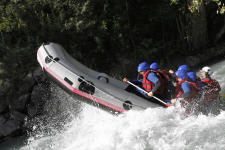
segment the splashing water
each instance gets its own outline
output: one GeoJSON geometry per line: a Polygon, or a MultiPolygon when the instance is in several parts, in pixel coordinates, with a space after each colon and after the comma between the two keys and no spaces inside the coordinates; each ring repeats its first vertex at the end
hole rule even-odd
{"type": "Polygon", "coordinates": [[[224,78],[225,70],[225,61],[221,61],[221,62],[215,64],[211,66],[213,71],[214,72],[212,76],[220,83],[222,89],[221,93],[224,94],[225,94],[225,76],[224,78]]]}
{"type": "Polygon", "coordinates": [[[225,148],[225,112],[223,112],[217,116],[205,116],[203,115],[184,117],[182,111],[180,113],[176,108],[172,107],[167,109],[160,108],[150,109],[138,112],[131,111],[126,114],[116,117],[90,106],[85,106],[79,118],[74,119],[72,122],[68,123],[63,132],[59,132],[57,135],[44,137],[35,140],[31,140],[29,144],[20,150],[46,150],[50,149],[59,150],[63,149],[66,150],[72,150],[76,149],[81,150],[127,150],[125,149],[134,150],[139,150],[152,149],[156,150],[193,149],[214,149],[221,150],[225,148]]]}
{"type": "MultiPolygon", "coordinates": [[[[79,104],[79,108],[75,108],[80,110],[74,112],[70,106],[63,103],[61,103],[63,109],[69,110],[69,119],[65,119],[65,121],[60,128],[53,127],[54,132],[46,134],[46,130],[41,129],[33,135],[29,137],[27,144],[20,148],[20,150],[98,150],[192,150],[190,149],[199,150],[213,150],[211,149],[221,150],[225,150],[225,111],[222,111],[218,116],[210,115],[206,116],[201,114],[197,116],[191,116],[185,117],[183,108],[177,107],[148,109],[143,111],[130,111],[124,114],[118,116],[114,116],[106,112],[85,104],[79,104]]],[[[225,86],[224,82],[225,61],[211,66],[214,71],[213,76],[219,81],[223,90],[225,90],[225,86]]],[[[66,103],[74,103],[75,100],[70,100],[66,103]]],[[[57,122],[60,122],[60,117],[56,117],[57,122]]],[[[51,122],[45,126],[52,126],[51,122]]],[[[47,128],[48,130],[52,130],[51,128],[47,128]]]]}

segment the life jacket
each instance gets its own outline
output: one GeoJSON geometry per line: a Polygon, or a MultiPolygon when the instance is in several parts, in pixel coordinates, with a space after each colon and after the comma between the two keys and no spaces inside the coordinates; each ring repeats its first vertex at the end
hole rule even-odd
{"type": "Polygon", "coordinates": [[[198,75],[196,81],[201,81],[201,79],[198,75]]]}
{"type": "Polygon", "coordinates": [[[170,80],[169,75],[169,73],[165,70],[158,70],[158,72],[162,74],[164,78],[168,81],[170,80]]]}
{"type": "Polygon", "coordinates": [[[168,91],[168,86],[170,81],[169,74],[166,70],[157,70],[158,74],[161,75],[162,79],[164,83],[163,83],[166,91],[167,89],[168,91]]]}
{"type": "Polygon", "coordinates": [[[186,98],[180,102],[189,102],[197,98],[198,94],[198,91],[200,91],[200,87],[194,82],[192,82],[185,80],[183,80],[179,82],[177,87],[176,89],[176,93],[175,98],[179,98],[180,96],[184,94],[184,92],[181,87],[182,83],[186,82],[190,84],[191,88],[191,90],[192,96],[190,98],[186,98]]]}
{"type": "Polygon", "coordinates": [[[165,79],[159,71],[149,70],[144,74],[142,82],[143,86],[143,87],[147,92],[151,92],[154,87],[155,87],[155,84],[152,82],[148,80],[148,77],[149,73],[153,72],[154,73],[155,73],[157,77],[158,77],[161,82],[161,86],[160,87],[155,93],[156,94],[162,95],[166,89],[168,87],[166,86],[167,84],[165,79]]]}
{"type": "Polygon", "coordinates": [[[204,96],[203,100],[205,101],[209,101],[217,99],[219,94],[219,91],[221,91],[221,88],[218,82],[219,81],[214,80],[216,79],[205,78],[205,79],[200,80],[205,84],[204,88],[205,88],[204,96]]]}

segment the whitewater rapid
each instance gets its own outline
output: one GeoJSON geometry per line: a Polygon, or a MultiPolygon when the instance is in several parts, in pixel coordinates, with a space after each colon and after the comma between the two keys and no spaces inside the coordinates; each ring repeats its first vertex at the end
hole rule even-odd
{"type": "MultiPolygon", "coordinates": [[[[31,134],[24,146],[21,147],[20,150],[213,150],[211,149],[220,150],[225,150],[225,111],[222,111],[218,116],[210,115],[207,116],[203,115],[185,117],[183,110],[179,107],[161,108],[152,108],[142,111],[130,111],[122,115],[114,116],[106,112],[85,104],[79,102],[79,107],[71,107],[77,104],[74,100],[69,98],[65,100],[60,96],[61,103],[59,108],[61,112],[66,114],[59,119],[52,123],[52,118],[43,128],[38,130],[33,134],[31,134]],[[60,124],[62,117],[66,118],[62,123],[60,128],[54,127],[56,121],[60,124]],[[51,131],[47,134],[45,133],[46,129],[51,131]],[[65,101],[65,105],[62,101],[65,101]]],[[[225,61],[220,62],[211,66],[214,71],[213,75],[220,83],[223,90],[221,94],[225,92],[224,76],[225,68],[225,61]]]]}

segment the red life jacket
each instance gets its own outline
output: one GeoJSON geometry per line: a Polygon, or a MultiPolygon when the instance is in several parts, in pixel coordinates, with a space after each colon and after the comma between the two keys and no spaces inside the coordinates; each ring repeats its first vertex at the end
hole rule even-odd
{"type": "Polygon", "coordinates": [[[145,73],[142,81],[143,87],[147,92],[151,92],[152,90],[155,86],[155,84],[147,79],[147,78],[149,74],[149,73],[153,72],[156,73],[157,76],[161,82],[161,86],[160,87],[155,93],[155,94],[159,94],[159,95],[163,94],[166,88],[167,88],[166,84],[166,80],[162,77],[162,74],[158,71],[150,70],[145,73]]]}
{"type": "Polygon", "coordinates": [[[209,101],[217,99],[219,94],[219,91],[221,91],[221,88],[218,82],[219,81],[217,81],[214,79],[205,78],[205,79],[200,80],[205,84],[205,88],[204,99],[202,100],[207,101],[209,101]]]}
{"type": "Polygon", "coordinates": [[[162,79],[164,83],[165,89],[169,88],[168,87],[169,81],[170,81],[169,74],[166,70],[159,70],[157,71],[162,77],[162,79]]]}
{"type": "Polygon", "coordinates": [[[192,95],[190,98],[186,98],[182,101],[184,102],[187,101],[185,102],[189,102],[197,98],[198,94],[198,91],[200,91],[200,87],[194,82],[186,81],[188,80],[183,80],[179,82],[177,87],[176,89],[176,93],[175,98],[177,98],[184,94],[184,92],[181,87],[182,83],[186,82],[190,84],[191,86],[191,91],[192,95]]]}
{"type": "Polygon", "coordinates": [[[158,71],[162,76],[165,80],[167,84],[168,84],[170,80],[169,73],[165,70],[158,70],[158,71]]]}
{"type": "Polygon", "coordinates": [[[201,79],[198,75],[196,81],[201,81],[201,79]]]}

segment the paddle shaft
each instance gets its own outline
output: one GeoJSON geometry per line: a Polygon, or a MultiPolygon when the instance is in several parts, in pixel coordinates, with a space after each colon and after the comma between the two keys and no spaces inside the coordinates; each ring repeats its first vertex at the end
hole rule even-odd
{"type": "MultiPolygon", "coordinates": [[[[147,94],[149,93],[146,91],[134,84],[129,81],[127,81],[127,83],[135,87],[136,88],[137,88],[147,94]]],[[[168,106],[167,103],[166,103],[160,99],[154,96],[151,96],[154,98],[165,105],[168,106]]]]}

